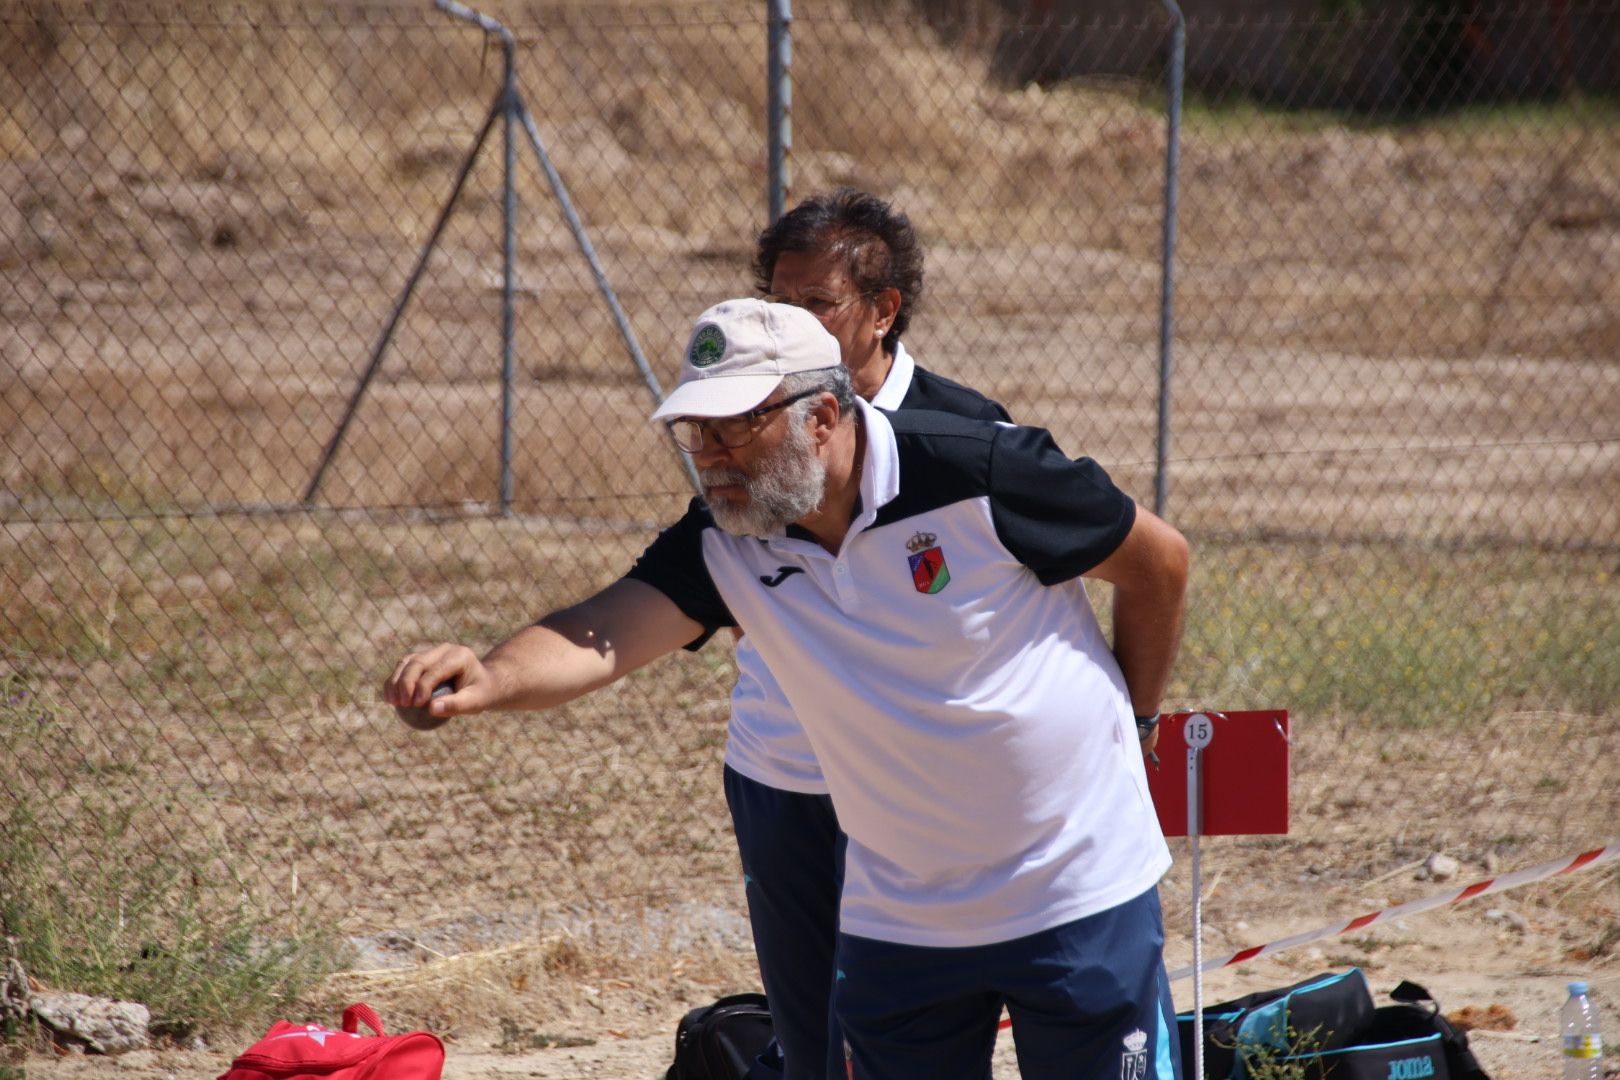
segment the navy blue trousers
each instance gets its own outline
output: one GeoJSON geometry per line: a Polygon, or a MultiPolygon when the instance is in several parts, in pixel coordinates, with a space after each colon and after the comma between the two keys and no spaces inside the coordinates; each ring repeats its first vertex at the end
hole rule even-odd
{"type": "Polygon", "coordinates": [[[1071,1080],[1076,1077],[1133,1080],[1180,1080],[1182,1075],[1173,1004],[1162,959],[1163,929],[1156,887],[1112,909],[1024,938],[982,946],[945,948],[909,946],[841,934],[837,954],[835,1009],[849,1052],[850,1077],[856,1080],[981,1080],[1004,1002],[1009,1013],[1021,1076],[1027,1080],[1071,1080]]]}
{"type": "MultiPolygon", "coordinates": [[[[847,841],[838,824],[830,797],[790,792],[759,783],[727,767],[724,771],[724,787],[738,845],[755,948],[777,1038],[757,1063],[750,1079],[843,1080],[846,1067],[843,1036],[832,1007],[839,906],[847,841]]],[[[990,1080],[993,1033],[974,1080],[990,1080]]]]}
{"type": "Polygon", "coordinates": [[[842,1040],[831,1012],[835,949],[846,840],[838,825],[830,797],[789,792],[758,783],[726,767],[724,785],[740,853],[754,944],[779,1046],[766,1055],[780,1054],[782,1073],[788,1080],[822,1080],[829,1075],[842,1076],[842,1040]]]}

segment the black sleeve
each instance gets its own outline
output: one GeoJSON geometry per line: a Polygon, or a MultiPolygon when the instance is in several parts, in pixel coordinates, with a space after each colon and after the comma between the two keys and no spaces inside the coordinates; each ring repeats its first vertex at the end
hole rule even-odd
{"type": "Polygon", "coordinates": [[[1058,448],[1047,431],[1038,428],[1010,427],[996,429],[990,464],[990,499],[995,530],[1005,547],[1034,572],[1043,584],[1051,585],[1072,579],[1095,567],[1115,551],[1134,526],[1137,504],[1114,484],[1100,465],[1088,458],[1068,459],[1058,448]]]}
{"type": "Polygon", "coordinates": [[[901,409],[917,409],[943,412],[970,418],[1011,423],[1010,415],[1001,404],[977,391],[917,366],[914,371],[911,383],[900,404],[901,409]]]}
{"type": "Polygon", "coordinates": [[[690,650],[699,649],[718,628],[737,625],[714,584],[703,555],[702,538],[705,530],[714,527],[700,500],[694,497],[687,512],[679,521],[662,531],[625,576],[653,586],[675,603],[685,615],[704,626],[705,632],[684,647],[690,650]]]}

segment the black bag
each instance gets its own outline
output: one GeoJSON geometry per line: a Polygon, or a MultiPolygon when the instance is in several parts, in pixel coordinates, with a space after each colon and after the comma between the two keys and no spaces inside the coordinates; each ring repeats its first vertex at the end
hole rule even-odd
{"type": "MultiPolygon", "coordinates": [[[[1444,1017],[1426,989],[1406,980],[1389,993],[1397,1004],[1374,1008],[1359,968],[1339,978],[1325,974],[1279,990],[1264,991],[1205,1009],[1205,1072],[1209,1080],[1241,1080],[1263,1064],[1296,1072],[1312,1080],[1490,1080],[1469,1048],[1467,1037],[1444,1017]]],[[[1192,1065],[1191,1014],[1178,1016],[1185,1067],[1192,1065]]]]}
{"type": "Polygon", "coordinates": [[[771,1042],[774,1032],[765,996],[758,993],[742,993],[722,998],[710,1005],[691,1010],[678,1023],[674,1061],[664,1080],[744,1080],[754,1062],[771,1042]]]}
{"type": "Polygon", "coordinates": [[[1470,1049],[1466,1033],[1456,1027],[1442,1014],[1438,1005],[1427,990],[1411,981],[1403,981],[1390,991],[1390,997],[1399,1004],[1382,1008],[1378,1012],[1392,1018],[1399,1014],[1405,1022],[1424,1026],[1428,1030],[1438,1033],[1451,1080],[1490,1080],[1470,1049]]]}
{"type": "Polygon", "coordinates": [[[1305,1076],[1324,1080],[1451,1080],[1442,1036],[1420,1011],[1404,1005],[1380,1007],[1355,1045],[1311,1056],[1280,1058],[1279,1064],[1301,1062],[1305,1076]]]}
{"type": "MultiPolygon", "coordinates": [[[[1262,991],[1204,1008],[1204,1063],[1206,1080],[1246,1080],[1245,1057],[1261,1056],[1283,1058],[1299,1041],[1306,1041],[1316,1054],[1350,1044],[1371,1020],[1375,1007],[1366,977],[1358,967],[1342,973],[1325,972],[1283,988],[1262,991]]],[[[1193,1013],[1189,1012],[1177,1016],[1184,1069],[1192,1066],[1195,1038],[1193,1013]]]]}
{"type": "Polygon", "coordinates": [[[1405,980],[1390,992],[1397,1004],[1380,1007],[1350,1045],[1309,1056],[1278,1058],[1278,1064],[1297,1062],[1305,1066],[1302,1072],[1312,1080],[1490,1080],[1470,1051],[1465,1033],[1457,1029],[1443,1016],[1425,988],[1405,980]]]}

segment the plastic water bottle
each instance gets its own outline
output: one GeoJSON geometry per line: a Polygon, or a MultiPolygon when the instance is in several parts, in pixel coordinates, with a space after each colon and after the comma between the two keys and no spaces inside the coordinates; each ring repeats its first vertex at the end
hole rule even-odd
{"type": "Polygon", "coordinates": [[[1603,1080],[1602,1050],[1603,1045],[1596,1011],[1587,995],[1589,985],[1582,980],[1568,983],[1569,996],[1560,1013],[1564,1080],[1603,1080]]]}

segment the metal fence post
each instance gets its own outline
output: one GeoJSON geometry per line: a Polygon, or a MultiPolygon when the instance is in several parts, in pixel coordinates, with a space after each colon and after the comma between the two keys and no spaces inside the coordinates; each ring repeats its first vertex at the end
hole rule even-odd
{"type": "Polygon", "coordinates": [[[515,188],[515,126],[521,107],[516,84],[515,65],[515,38],[504,25],[453,0],[434,0],[434,6],[449,15],[472,23],[500,40],[503,59],[503,84],[498,106],[503,122],[503,164],[502,241],[503,263],[502,309],[502,389],[499,488],[500,515],[510,516],[513,496],[512,457],[515,368],[514,346],[515,240],[516,193],[515,188]]]}
{"type": "Polygon", "coordinates": [[[767,0],[768,12],[767,53],[768,223],[774,223],[784,213],[787,188],[791,185],[790,156],[792,141],[791,118],[791,52],[791,0],[767,0]]]}
{"type": "Polygon", "coordinates": [[[504,67],[503,116],[503,196],[502,387],[499,494],[500,515],[510,517],[513,494],[512,460],[513,450],[513,421],[515,404],[514,299],[516,193],[514,176],[516,159],[515,126],[520,105],[515,79],[515,44],[511,34],[502,27],[501,34],[504,67]]]}
{"type": "MultiPolygon", "coordinates": [[[[383,354],[440,238],[498,114],[503,122],[503,185],[502,390],[499,491],[500,514],[510,516],[513,497],[512,461],[515,402],[515,304],[516,128],[521,125],[558,200],[567,223],[623,338],[630,356],[657,404],[665,397],[590,242],[517,87],[515,68],[515,39],[504,25],[454,0],[432,0],[435,7],[449,15],[469,22],[501,40],[503,55],[503,84],[458,175],[449,199],[443,208],[371,355],[368,366],[351,395],[345,412],[304,492],[303,503],[311,503],[369,385],[379,369],[383,354]]],[[[690,459],[676,451],[692,489],[702,490],[690,459]]]]}
{"type": "Polygon", "coordinates": [[[1174,281],[1179,163],[1179,137],[1185,54],[1185,18],[1175,0],[1162,0],[1173,20],[1168,81],[1168,119],[1163,229],[1162,279],[1159,344],[1159,384],[1154,493],[1154,513],[1164,515],[1167,506],[1168,464],[1170,433],[1174,281]]]}

